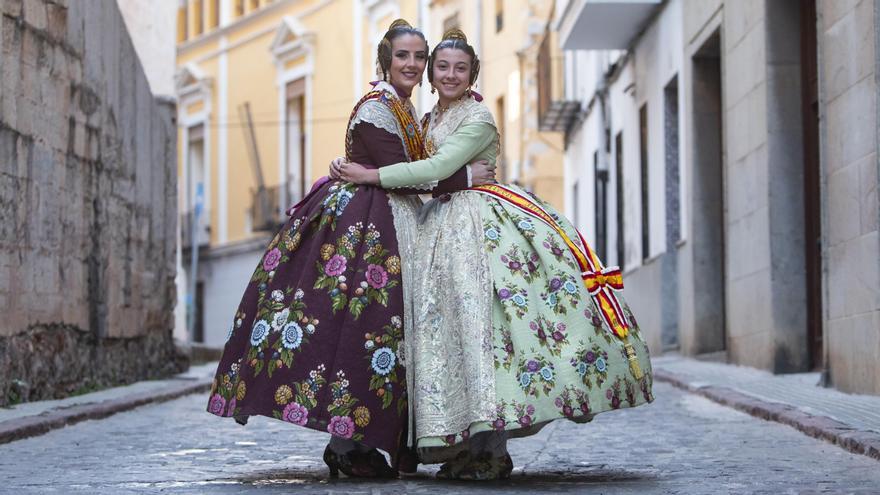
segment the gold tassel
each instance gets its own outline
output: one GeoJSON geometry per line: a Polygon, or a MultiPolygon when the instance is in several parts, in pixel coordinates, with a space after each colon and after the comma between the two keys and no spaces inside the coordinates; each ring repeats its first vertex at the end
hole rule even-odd
{"type": "Polygon", "coordinates": [[[624,347],[629,363],[631,372],[636,380],[641,380],[644,375],[639,365],[637,355],[631,343],[627,343],[624,347]]]}

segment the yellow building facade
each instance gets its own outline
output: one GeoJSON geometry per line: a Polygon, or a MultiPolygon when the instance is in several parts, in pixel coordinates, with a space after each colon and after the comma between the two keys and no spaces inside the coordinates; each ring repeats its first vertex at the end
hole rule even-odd
{"type": "Polygon", "coordinates": [[[314,180],[326,174],[330,160],[344,153],[345,126],[354,103],[366,92],[375,76],[375,46],[393,19],[403,17],[418,25],[420,3],[406,1],[374,0],[180,0],[177,18],[177,61],[179,204],[184,273],[179,289],[189,295],[195,322],[188,338],[212,346],[222,345],[240,296],[270,233],[284,219],[284,211],[302,197],[314,180]],[[194,237],[198,258],[191,255],[194,237]]]}
{"type": "Polygon", "coordinates": [[[345,125],[353,104],[368,88],[367,82],[375,78],[374,53],[376,43],[394,17],[418,18],[415,2],[340,0],[187,0],[181,3],[178,15],[178,73],[180,168],[182,211],[191,211],[195,203],[197,185],[201,182],[209,231],[204,234],[211,246],[248,239],[260,225],[252,204],[252,193],[258,186],[255,164],[259,164],[263,182],[280,210],[298,200],[314,179],[326,174],[328,162],[343,151],[345,125]],[[252,126],[248,124],[244,105],[249,107],[252,126]]]}
{"type": "MultiPolygon", "coordinates": [[[[537,63],[540,46],[555,3],[551,0],[435,0],[430,3],[430,17],[428,35],[433,47],[447,28],[458,27],[463,30],[481,58],[481,72],[475,89],[484,96],[484,102],[493,113],[501,135],[502,151],[499,157],[499,180],[518,183],[551,203],[556,208],[563,209],[563,132],[540,132],[538,124],[538,72],[537,63]]],[[[557,47],[553,55],[563,56],[557,47]]]]}

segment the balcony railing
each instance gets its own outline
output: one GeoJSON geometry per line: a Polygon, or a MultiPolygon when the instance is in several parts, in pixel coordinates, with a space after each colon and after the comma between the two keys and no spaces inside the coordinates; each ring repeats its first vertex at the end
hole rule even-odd
{"type": "Polygon", "coordinates": [[[252,221],[252,231],[275,231],[284,220],[284,214],[283,209],[288,205],[281,205],[281,191],[288,185],[282,184],[280,185],[268,186],[260,190],[251,190],[251,206],[250,210],[252,221]]]}
{"type": "MultiPolygon", "coordinates": [[[[210,222],[210,210],[203,210],[198,217],[198,221],[195,233],[198,246],[207,246],[210,242],[210,235],[211,231],[210,222]]],[[[193,242],[193,222],[196,217],[194,211],[189,211],[180,215],[181,240],[183,249],[192,247],[193,242]]]]}
{"type": "Polygon", "coordinates": [[[543,40],[540,46],[537,63],[538,101],[538,122],[540,131],[566,131],[580,109],[580,103],[576,101],[564,100],[564,73],[563,54],[559,48],[555,31],[551,31],[548,26],[543,40]]]}

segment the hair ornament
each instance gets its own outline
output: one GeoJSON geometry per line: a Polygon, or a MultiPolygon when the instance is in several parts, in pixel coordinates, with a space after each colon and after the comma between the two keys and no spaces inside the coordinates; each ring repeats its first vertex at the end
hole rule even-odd
{"type": "Polygon", "coordinates": [[[457,28],[453,28],[446,31],[443,35],[442,40],[460,40],[467,44],[467,38],[465,34],[461,29],[457,28]]]}

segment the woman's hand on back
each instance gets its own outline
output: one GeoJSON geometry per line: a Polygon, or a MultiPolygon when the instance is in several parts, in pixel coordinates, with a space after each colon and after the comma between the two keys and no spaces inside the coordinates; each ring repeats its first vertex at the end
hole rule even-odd
{"type": "Polygon", "coordinates": [[[476,186],[497,183],[495,176],[496,165],[485,160],[478,160],[470,164],[471,168],[471,181],[473,186],[476,186]]]}

